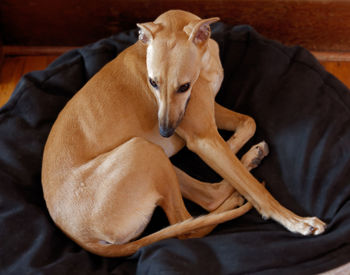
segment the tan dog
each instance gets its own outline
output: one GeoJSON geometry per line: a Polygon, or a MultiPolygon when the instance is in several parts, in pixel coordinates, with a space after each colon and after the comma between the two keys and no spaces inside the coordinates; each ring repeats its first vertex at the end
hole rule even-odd
{"type": "Polygon", "coordinates": [[[244,214],[253,206],[266,218],[273,218],[291,231],[305,235],[322,233],[326,225],[317,218],[302,218],[281,206],[249,172],[267,153],[267,146],[263,143],[254,147],[239,161],[235,154],[256,131],[253,119],[229,110],[215,103],[214,99],[219,89],[223,76],[217,44],[210,37],[209,24],[216,22],[218,18],[202,20],[191,13],[180,11],[168,11],[151,23],[139,24],[140,32],[139,41],[127,49],[98,72],[71,100],[61,112],[51,131],[44,150],[42,177],[44,194],[48,209],[55,223],[71,238],[87,250],[103,256],[123,256],[132,254],[140,247],[165,238],[174,237],[200,237],[210,232],[217,224],[244,214]],[[197,154],[226,180],[216,184],[209,184],[197,181],[173,166],[168,158],[178,152],[184,145],[197,154]],[[160,206],[165,211],[171,226],[135,241],[131,241],[140,235],[148,223],[156,206],[160,206]],[[191,218],[184,205],[182,195],[210,211],[217,209],[212,213],[195,219],[191,218]],[[218,133],[217,128],[236,131],[227,144],[218,133]],[[242,200],[234,188],[250,202],[238,208],[233,209],[242,204],[242,200]]]}

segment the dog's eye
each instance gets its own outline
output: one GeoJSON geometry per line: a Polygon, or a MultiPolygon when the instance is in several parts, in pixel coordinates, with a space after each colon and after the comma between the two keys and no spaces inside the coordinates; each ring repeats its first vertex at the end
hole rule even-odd
{"type": "Polygon", "coordinates": [[[187,83],[182,85],[178,88],[177,92],[179,93],[183,93],[187,91],[190,87],[190,83],[187,83]]]}
{"type": "Polygon", "coordinates": [[[156,89],[158,89],[158,85],[157,84],[153,79],[149,78],[149,81],[150,85],[156,89]]]}

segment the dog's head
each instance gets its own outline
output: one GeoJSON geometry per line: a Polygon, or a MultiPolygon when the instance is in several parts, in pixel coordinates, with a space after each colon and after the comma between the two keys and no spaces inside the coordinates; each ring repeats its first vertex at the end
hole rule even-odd
{"type": "Polygon", "coordinates": [[[199,75],[203,65],[203,60],[207,54],[207,45],[210,38],[210,29],[209,25],[219,20],[219,18],[201,19],[191,14],[186,13],[180,14],[164,14],[158,18],[155,22],[137,24],[140,29],[139,36],[139,40],[147,46],[147,53],[146,58],[148,78],[148,84],[158,103],[158,117],[160,134],[164,137],[170,137],[174,132],[184,115],[191,94],[192,88],[196,81],[199,75]]]}

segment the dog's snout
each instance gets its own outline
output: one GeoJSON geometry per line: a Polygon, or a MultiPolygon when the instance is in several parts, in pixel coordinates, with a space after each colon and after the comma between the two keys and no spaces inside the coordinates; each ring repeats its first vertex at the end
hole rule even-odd
{"type": "Polygon", "coordinates": [[[159,126],[159,129],[160,135],[166,138],[170,137],[171,136],[172,136],[175,131],[175,128],[167,127],[159,126]]]}

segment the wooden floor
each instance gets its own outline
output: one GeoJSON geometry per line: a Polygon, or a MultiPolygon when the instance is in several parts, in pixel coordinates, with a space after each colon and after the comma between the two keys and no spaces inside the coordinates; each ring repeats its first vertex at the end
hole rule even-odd
{"type": "Polygon", "coordinates": [[[38,70],[42,70],[46,68],[57,56],[17,56],[13,57],[9,56],[4,58],[4,60],[0,70],[0,106],[3,106],[8,100],[19,80],[21,76],[31,71],[38,70]]]}
{"type": "MultiPolygon", "coordinates": [[[[0,71],[0,107],[4,105],[8,100],[15,87],[21,76],[28,72],[35,70],[43,70],[58,56],[54,55],[50,55],[48,56],[11,56],[5,57],[2,65],[0,71]]],[[[335,75],[349,87],[350,87],[350,62],[344,61],[322,61],[322,63],[328,71],[335,75]]]]}

